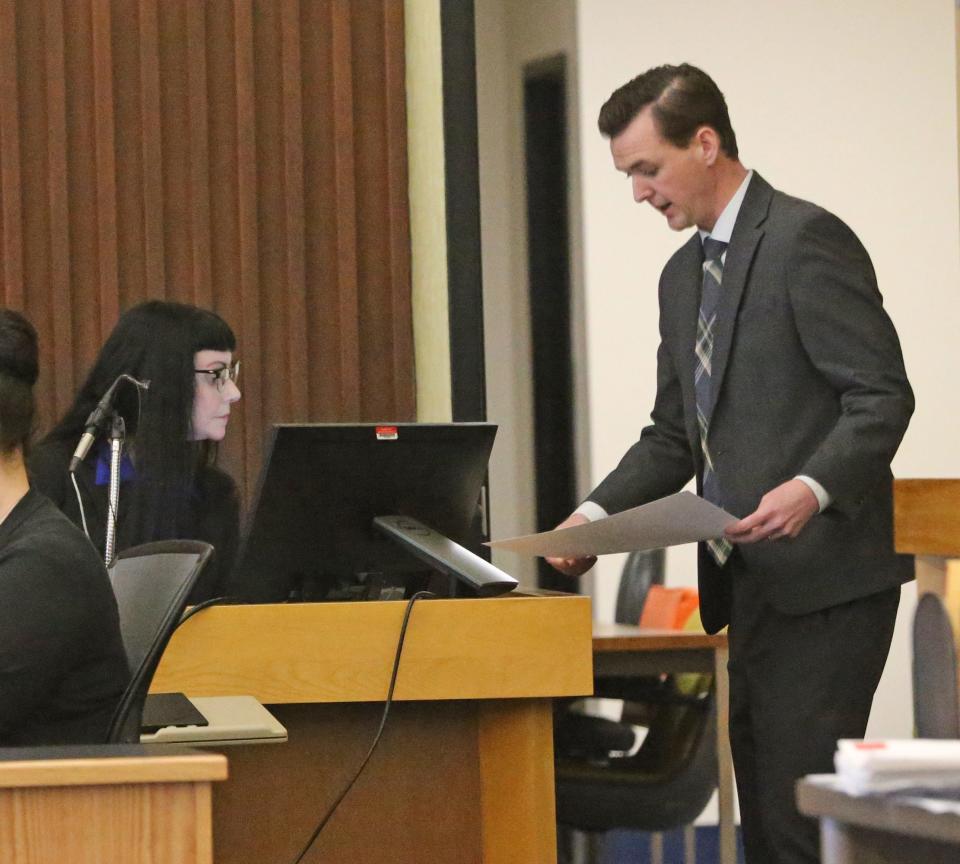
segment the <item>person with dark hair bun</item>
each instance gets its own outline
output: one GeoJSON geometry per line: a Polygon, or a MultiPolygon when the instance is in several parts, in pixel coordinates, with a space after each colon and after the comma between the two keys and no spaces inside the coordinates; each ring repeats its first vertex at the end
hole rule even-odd
{"type": "Polygon", "coordinates": [[[119,386],[114,405],[126,423],[126,453],[121,472],[120,501],[117,525],[117,550],[160,539],[195,539],[211,543],[217,552],[189,598],[194,603],[219,595],[237,552],[239,524],[239,499],[233,479],[215,466],[216,445],[225,435],[231,407],[241,396],[236,382],[240,363],[233,358],[237,341],[230,327],[217,313],[182,303],[153,300],[135,306],[123,314],[102,348],[71,408],[32,453],[29,462],[31,482],[81,527],[85,516],[91,539],[100,551],[104,550],[108,504],[109,452],[105,443],[90,453],[75,475],[83,505],[83,515],[68,473],[70,458],[84,431],[87,417],[117,378],[124,373],[150,383],[146,393],[125,382],[119,386]]]}
{"type": "Polygon", "coordinates": [[[109,722],[130,675],[120,633],[117,605],[104,567],[91,543],[52,503],[30,487],[23,459],[33,424],[34,401],[32,389],[38,375],[37,340],[33,326],[19,313],[0,309],[0,746],[104,743],[109,722]]]}

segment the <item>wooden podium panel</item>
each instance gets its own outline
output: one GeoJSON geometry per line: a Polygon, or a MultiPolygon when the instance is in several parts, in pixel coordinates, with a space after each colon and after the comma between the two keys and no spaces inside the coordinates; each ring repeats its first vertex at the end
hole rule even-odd
{"type": "Polygon", "coordinates": [[[895,546],[897,552],[928,556],[960,557],[960,479],[904,479],[894,481],[894,512],[895,546]]]}
{"type": "Polygon", "coordinates": [[[960,480],[948,479],[904,479],[894,481],[894,522],[896,551],[916,555],[917,594],[935,593],[942,599],[953,628],[960,650],[960,480]]]}
{"type": "MultiPolygon", "coordinates": [[[[438,861],[462,864],[554,864],[556,857],[551,697],[588,695],[592,690],[590,598],[574,596],[510,596],[500,598],[417,601],[410,618],[393,705],[379,749],[304,861],[409,864],[438,861]]],[[[187,622],[170,643],[154,681],[154,691],[180,690],[192,696],[251,694],[265,703],[289,731],[286,745],[230,747],[231,779],[215,789],[213,811],[216,864],[246,864],[253,861],[292,861],[361,762],[375,735],[387,690],[405,603],[364,602],[210,608],[187,622]]]]}
{"type": "Polygon", "coordinates": [[[6,864],[179,864],[209,864],[212,860],[211,835],[211,781],[225,779],[227,772],[226,759],[220,755],[173,748],[127,747],[113,745],[97,747],[10,748],[0,750],[0,860],[6,864]]]}

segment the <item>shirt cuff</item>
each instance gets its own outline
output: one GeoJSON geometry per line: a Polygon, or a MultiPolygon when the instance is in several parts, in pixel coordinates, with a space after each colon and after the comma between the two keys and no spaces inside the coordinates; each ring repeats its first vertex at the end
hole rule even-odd
{"type": "Polygon", "coordinates": [[[823,512],[832,502],[833,498],[820,483],[811,477],[804,475],[797,475],[796,479],[800,480],[808,486],[817,499],[819,512],[823,512]]]}
{"type": "Polygon", "coordinates": [[[584,502],[573,512],[584,516],[590,521],[596,521],[600,519],[605,518],[609,515],[601,505],[589,500],[584,502]]]}

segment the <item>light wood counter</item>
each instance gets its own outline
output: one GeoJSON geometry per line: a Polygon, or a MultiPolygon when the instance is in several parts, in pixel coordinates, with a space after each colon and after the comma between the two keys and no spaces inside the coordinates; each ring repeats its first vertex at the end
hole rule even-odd
{"type": "MultiPolygon", "coordinates": [[[[313,603],[214,607],[191,619],[175,634],[163,656],[151,688],[155,692],[179,691],[202,696],[250,694],[265,704],[371,702],[385,699],[405,605],[401,602],[362,602],[354,603],[313,603]]],[[[395,694],[397,701],[461,699],[521,698],[581,695],[592,691],[590,599],[573,595],[512,595],[498,598],[425,600],[416,602],[409,622],[395,694]]]]}
{"type": "Polygon", "coordinates": [[[929,592],[936,594],[942,598],[960,647],[960,479],[899,479],[894,481],[894,531],[896,552],[916,555],[916,573],[918,594],[929,592]]]}
{"type": "MultiPolygon", "coordinates": [[[[499,598],[418,600],[410,617],[393,705],[379,749],[304,861],[359,864],[421,864],[427,860],[492,864],[556,864],[556,850],[551,697],[588,695],[593,689],[590,598],[571,595],[509,596],[499,598]]],[[[230,748],[231,779],[215,788],[213,812],[217,864],[293,860],[319,820],[360,764],[376,732],[388,686],[405,605],[402,601],[214,607],[188,621],[169,643],[152,688],[198,696],[250,694],[264,702],[288,730],[289,742],[268,747],[240,746],[230,748]]]]}
{"type": "Polygon", "coordinates": [[[173,864],[209,864],[212,860],[211,827],[211,782],[227,778],[227,761],[222,755],[175,748],[102,746],[0,749],[0,860],[6,864],[173,864]]]}
{"type": "Polygon", "coordinates": [[[894,482],[894,513],[895,547],[898,552],[920,555],[950,557],[960,557],[960,479],[899,479],[894,482]]]}

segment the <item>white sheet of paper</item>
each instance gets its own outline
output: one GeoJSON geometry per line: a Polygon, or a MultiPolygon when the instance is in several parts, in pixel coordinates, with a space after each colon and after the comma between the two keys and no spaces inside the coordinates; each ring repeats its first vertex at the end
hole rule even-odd
{"type": "Polygon", "coordinates": [[[727,526],[738,520],[730,514],[693,493],[684,491],[586,524],[529,535],[492,541],[487,546],[533,556],[576,557],[626,552],[671,546],[720,537],[727,526]]]}

